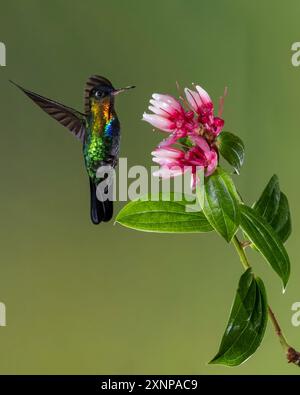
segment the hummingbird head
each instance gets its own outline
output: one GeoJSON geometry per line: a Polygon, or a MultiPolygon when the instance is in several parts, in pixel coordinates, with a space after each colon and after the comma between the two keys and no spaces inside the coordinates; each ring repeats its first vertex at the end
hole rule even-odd
{"type": "Polygon", "coordinates": [[[99,85],[97,86],[91,90],[90,95],[90,99],[95,99],[96,101],[100,101],[108,99],[112,96],[113,96],[114,89],[113,86],[101,85],[99,85]]]}
{"type": "Polygon", "coordinates": [[[114,100],[114,97],[120,93],[130,89],[134,88],[134,86],[129,86],[124,88],[118,89],[114,88],[112,84],[109,80],[104,77],[98,76],[93,76],[89,78],[89,79],[86,85],[85,96],[85,108],[86,112],[89,110],[91,101],[104,102],[109,102],[113,104],[114,100]]]}
{"type": "Polygon", "coordinates": [[[136,86],[130,86],[123,88],[116,89],[111,85],[112,86],[102,85],[97,85],[90,93],[90,98],[94,98],[95,100],[99,100],[99,101],[107,99],[113,99],[114,97],[120,93],[133,88],[136,86]]]}

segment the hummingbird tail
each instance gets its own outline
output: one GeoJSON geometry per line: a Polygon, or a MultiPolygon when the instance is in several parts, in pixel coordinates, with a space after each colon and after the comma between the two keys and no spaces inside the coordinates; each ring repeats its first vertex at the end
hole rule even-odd
{"type": "Polygon", "coordinates": [[[109,200],[103,200],[105,201],[98,200],[96,193],[97,187],[93,181],[94,180],[90,179],[90,198],[91,196],[90,205],[91,205],[90,210],[90,214],[93,224],[98,224],[102,222],[107,222],[111,220],[113,215],[113,201],[109,200]]]}

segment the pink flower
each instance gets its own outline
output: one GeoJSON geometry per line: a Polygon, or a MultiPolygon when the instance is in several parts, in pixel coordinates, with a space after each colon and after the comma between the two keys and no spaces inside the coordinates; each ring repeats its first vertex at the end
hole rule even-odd
{"type": "Polygon", "coordinates": [[[205,176],[211,175],[214,171],[218,164],[218,156],[216,151],[210,148],[208,144],[207,145],[203,144],[203,149],[196,145],[185,152],[175,148],[158,148],[152,152],[153,157],[153,161],[157,163],[161,166],[159,170],[153,173],[154,176],[158,176],[164,178],[169,178],[178,176],[190,171],[191,173],[191,187],[194,189],[198,181],[197,175],[197,171],[200,168],[204,169],[205,176]]]}
{"type": "Polygon", "coordinates": [[[144,113],[143,119],[155,127],[171,134],[170,136],[159,144],[157,149],[152,153],[153,157],[153,161],[160,165],[160,169],[153,174],[165,178],[174,177],[185,173],[191,170],[192,184],[193,189],[198,182],[197,175],[197,170],[202,167],[205,176],[210,176],[215,170],[218,165],[218,155],[215,143],[216,138],[222,130],[225,122],[221,119],[224,101],[224,97],[220,98],[220,103],[218,116],[214,116],[214,105],[209,95],[204,89],[197,85],[195,91],[185,88],[186,100],[182,99],[189,109],[187,111],[180,102],[170,95],[154,94],[153,93],[149,108],[153,114],[144,113]]]}
{"type": "Polygon", "coordinates": [[[166,146],[174,144],[178,139],[186,136],[189,129],[191,129],[193,121],[193,111],[185,111],[179,101],[169,95],[159,94],[153,94],[149,104],[151,104],[148,108],[154,113],[152,114],[143,113],[143,120],[150,123],[153,126],[163,131],[171,133],[171,136],[162,142],[160,146],[166,146]]]}
{"type": "Polygon", "coordinates": [[[166,148],[159,148],[152,152],[153,157],[153,161],[157,163],[161,166],[159,170],[153,173],[154,176],[158,176],[163,178],[167,178],[174,177],[178,175],[183,174],[183,170],[184,152],[178,149],[168,147],[166,148]]]}
{"type": "Polygon", "coordinates": [[[198,121],[200,125],[204,127],[204,129],[210,133],[215,137],[219,135],[224,125],[224,120],[220,118],[222,114],[224,98],[221,98],[220,105],[219,116],[217,117],[214,116],[214,106],[212,101],[210,97],[206,91],[198,85],[196,87],[196,91],[193,91],[185,87],[185,92],[187,100],[191,108],[195,111],[198,116],[198,121]]]}
{"type": "Polygon", "coordinates": [[[215,170],[218,164],[218,156],[217,152],[213,149],[207,148],[209,149],[205,151],[197,146],[195,146],[188,151],[185,158],[186,166],[189,166],[191,169],[191,174],[192,178],[191,181],[191,185],[194,190],[198,181],[197,171],[200,167],[204,168],[204,175],[207,177],[212,174],[215,170]]]}

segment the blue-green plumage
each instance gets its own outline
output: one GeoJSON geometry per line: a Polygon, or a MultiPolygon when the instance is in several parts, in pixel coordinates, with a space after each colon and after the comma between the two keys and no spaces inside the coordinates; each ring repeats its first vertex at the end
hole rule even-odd
{"type": "Polygon", "coordinates": [[[97,169],[101,166],[110,166],[115,167],[117,163],[119,151],[120,133],[120,125],[114,107],[114,97],[107,97],[100,102],[91,97],[90,103],[90,112],[86,120],[86,129],[85,138],[83,146],[83,152],[87,171],[90,178],[95,182],[97,182],[97,169]]]}

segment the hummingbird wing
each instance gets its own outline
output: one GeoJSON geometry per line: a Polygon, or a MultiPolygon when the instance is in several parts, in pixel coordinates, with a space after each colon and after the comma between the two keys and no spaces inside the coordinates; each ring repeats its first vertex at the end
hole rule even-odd
{"type": "Polygon", "coordinates": [[[85,134],[85,115],[71,108],[52,100],[30,91],[20,86],[12,81],[11,82],[21,90],[43,110],[65,127],[76,137],[83,142],[85,134]]]}

